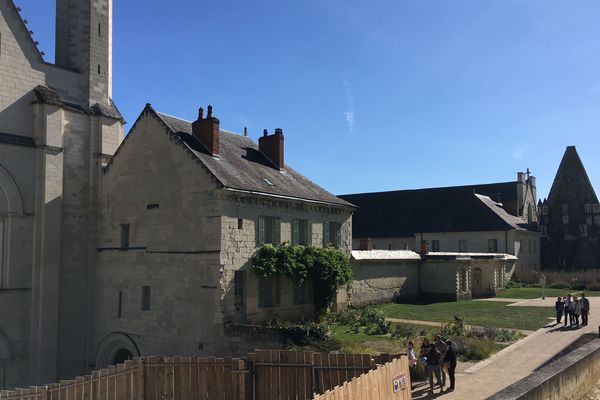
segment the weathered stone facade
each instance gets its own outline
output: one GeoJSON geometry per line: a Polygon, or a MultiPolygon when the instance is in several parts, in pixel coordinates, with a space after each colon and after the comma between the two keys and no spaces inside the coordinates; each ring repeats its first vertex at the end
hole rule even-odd
{"type": "MultiPolygon", "coordinates": [[[[96,288],[94,348],[99,349],[92,357],[97,367],[114,363],[121,351],[137,354],[224,355],[241,354],[257,346],[255,342],[239,340],[234,333],[244,331],[228,325],[262,323],[276,314],[289,318],[312,317],[312,303],[294,304],[294,285],[288,279],[281,279],[277,304],[262,307],[259,303],[260,280],[251,270],[251,258],[259,247],[257,223],[261,217],[276,217],[280,224],[278,242],[292,242],[292,220],[297,219],[311,222],[309,246],[323,245],[323,223],[334,222],[341,226],[339,248],[349,254],[351,247],[351,205],[341,200],[334,202],[270,193],[266,183],[263,192],[242,190],[228,186],[217,168],[212,170],[211,161],[224,170],[236,168],[236,162],[243,162],[243,168],[261,168],[260,176],[269,172],[288,180],[295,173],[287,167],[282,171],[257,161],[241,160],[227,152],[231,141],[241,141],[251,146],[249,139],[221,130],[218,157],[204,154],[198,158],[180,138],[183,133],[171,131],[165,123],[165,117],[147,106],[107,167],[102,180],[102,213],[98,248],[99,252],[95,278],[96,288]],[[144,289],[151,293],[148,307],[143,306],[144,289]],[[128,244],[123,243],[123,226],[127,226],[128,244]]],[[[191,123],[169,117],[168,123],[190,127],[191,123]]],[[[217,145],[210,150],[216,154],[217,145]]]]}
{"type": "Polygon", "coordinates": [[[105,57],[106,73],[99,74],[86,64],[64,63],[58,58],[55,65],[44,61],[12,0],[0,0],[0,337],[1,347],[7,349],[0,357],[0,388],[47,382],[81,373],[87,366],[88,341],[91,321],[90,304],[90,270],[95,254],[91,245],[100,171],[103,160],[114,153],[123,136],[122,121],[110,98],[110,57],[107,53],[111,38],[109,14],[102,11],[110,9],[111,0],[80,1],[76,3],[65,0],[57,0],[57,18],[65,29],[76,23],[79,29],[66,34],[71,40],[57,40],[57,52],[74,53],[83,58],[105,57]],[[100,38],[96,36],[96,23],[107,27],[100,38]],[[94,90],[81,83],[87,80],[95,81],[94,90]]]}

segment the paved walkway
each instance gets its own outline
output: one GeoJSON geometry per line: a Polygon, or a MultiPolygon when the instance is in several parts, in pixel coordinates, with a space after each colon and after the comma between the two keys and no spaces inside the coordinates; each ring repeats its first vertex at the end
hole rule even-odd
{"type": "MultiPolygon", "coordinates": [[[[408,324],[419,325],[434,326],[440,328],[442,324],[441,322],[428,321],[418,320],[403,319],[393,318],[386,318],[386,321],[396,323],[403,323],[408,324]]],[[[511,330],[519,332],[525,335],[529,335],[535,332],[535,331],[516,329],[511,329],[511,330]]],[[[465,325],[465,329],[470,329],[473,325],[465,325]]]]}
{"type": "MultiPolygon", "coordinates": [[[[496,354],[489,359],[475,365],[456,377],[456,391],[439,395],[439,388],[436,388],[434,396],[428,396],[429,386],[419,382],[413,392],[413,399],[425,399],[443,397],[443,399],[470,400],[484,399],[527,376],[542,366],[584,334],[589,333],[596,333],[600,322],[600,297],[591,297],[590,301],[591,305],[591,313],[588,326],[576,328],[564,328],[562,324],[558,325],[552,323],[496,354]]],[[[545,300],[537,299],[516,302],[518,303],[527,302],[528,306],[553,306],[555,300],[546,298],[545,300]]]]}

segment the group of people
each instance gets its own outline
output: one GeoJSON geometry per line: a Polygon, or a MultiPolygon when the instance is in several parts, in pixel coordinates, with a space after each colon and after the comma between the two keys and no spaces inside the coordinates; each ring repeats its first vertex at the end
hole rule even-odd
{"type": "MultiPolygon", "coordinates": [[[[423,339],[422,345],[419,354],[419,358],[425,367],[429,382],[430,394],[433,394],[434,387],[434,383],[433,379],[434,375],[440,388],[440,393],[444,393],[444,388],[446,384],[446,377],[449,377],[450,385],[446,391],[453,391],[455,388],[455,372],[457,364],[457,356],[451,341],[443,341],[440,335],[435,335],[433,342],[430,342],[427,338],[423,339]]],[[[410,368],[414,369],[417,363],[417,356],[414,349],[414,344],[411,340],[408,344],[408,359],[410,368]]]]}
{"type": "Polygon", "coordinates": [[[579,300],[576,296],[569,294],[565,297],[558,297],[555,303],[557,324],[560,324],[563,316],[564,316],[564,327],[569,323],[569,326],[580,326],[580,316],[581,318],[581,325],[584,326],[588,324],[588,317],[590,313],[590,304],[584,293],[579,300]]]}

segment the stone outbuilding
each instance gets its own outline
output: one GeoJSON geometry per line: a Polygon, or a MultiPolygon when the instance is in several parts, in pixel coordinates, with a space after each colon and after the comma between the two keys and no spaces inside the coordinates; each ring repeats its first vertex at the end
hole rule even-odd
{"type": "Polygon", "coordinates": [[[504,289],[506,281],[511,278],[507,271],[513,271],[517,258],[513,255],[498,253],[458,253],[442,252],[423,254],[405,250],[353,250],[351,258],[354,280],[348,291],[348,304],[356,306],[389,302],[395,299],[402,301],[423,300],[462,300],[493,296],[504,289]]]}

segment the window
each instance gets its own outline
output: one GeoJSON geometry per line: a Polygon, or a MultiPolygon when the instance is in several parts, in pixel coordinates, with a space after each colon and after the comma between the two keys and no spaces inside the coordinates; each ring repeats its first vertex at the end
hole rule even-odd
{"type": "Polygon", "coordinates": [[[569,208],[567,203],[563,203],[562,206],[562,211],[563,215],[567,215],[569,212],[569,208]]]}
{"type": "Polygon", "coordinates": [[[237,223],[238,230],[244,229],[243,228],[243,220],[242,218],[238,218],[237,223]]]}
{"type": "Polygon", "coordinates": [[[388,244],[388,250],[392,250],[392,245],[390,244],[388,244]]]}
{"type": "Polygon", "coordinates": [[[119,291],[118,296],[118,318],[120,319],[122,316],[122,291],[119,291]]]}
{"type": "Polygon", "coordinates": [[[323,247],[327,247],[332,246],[339,248],[341,244],[341,224],[334,222],[325,222],[323,225],[323,247]]]}
{"type": "Polygon", "coordinates": [[[498,243],[497,239],[489,239],[488,242],[488,252],[491,253],[497,253],[498,249],[498,243]]]}
{"type": "Polygon", "coordinates": [[[543,207],[542,205],[542,215],[546,216],[547,214],[548,216],[548,206],[544,205],[543,207]]]}
{"type": "Polygon", "coordinates": [[[97,67],[98,73],[99,74],[101,74],[101,68],[99,63],[97,67]]]}
{"type": "Polygon", "coordinates": [[[584,205],[584,210],[586,214],[588,214],[592,213],[592,204],[588,204],[590,203],[584,205]]]}
{"type": "Polygon", "coordinates": [[[523,252],[523,240],[521,239],[519,239],[517,243],[518,243],[518,254],[522,254],[523,252]]]}
{"type": "Polygon", "coordinates": [[[434,252],[438,252],[440,251],[440,247],[439,240],[432,240],[431,243],[431,251],[434,252]]]}
{"type": "Polygon", "coordinates": [[[275,217],[259,217],[258,222],[258,245],[262,244],[269,243],[276,245],[280,243],[280,219],[275,217]]]}
{"type": "Polygon", "coordinates": [[[273,277],[263,278],[261,277],[259,281],[259,308],[266,308],[280,305],[280,281],[279,276],[271,276],[273,277]]]}
{"type": "Polygon", "coordinates": [[[121,249],[128,249],[130,246],[130,224],[122,224],[120,225],[121,231],[121,249]]]}
{"type": "Polygon", "coordinates": [[[301,245],[308,246],[312,245],[312,224],[310,221],[302,219],[294,219],[292,222],[292,243],[301,245]]]}
{"type": "Polygon", "coordinates": [[[142,288],[141,309],[144,311],[149,311],[151,308],[151,287],[149,286],[142,286],[142,288]]]}
{"type": "Polygon", "coordinates": [[[580,233],[581,237],[587,237],[588,235],[588,229],[587,225],[580,225],[580,233]]]}
{"type": "Polygon", "coordinates": [[[464,253],[468,251],[467,240],[463,239],[460,239],[459,242],[459,252],[463,252],[464,253]]]}
{"type": "Polygon", "coordinates": [[[293,300],[293,304],[297,305],[300,304],[307,304],[311,303],[311,298],[312,292],[311,287],[306,281],[301,285],[294,285],[293,300]]]}
{"type": "Polygon", "coordinates": [[[152,210],[161,208],[160,207],[160,205],[155,203],[151,203],[153,204],[147,204],[147,210],[152,210]]]}
{"type": "Polygon", "coordinates": [[[536,254],[537,252],[537,240],[534,239],[533,242],[533,253],[536,254]]]}

